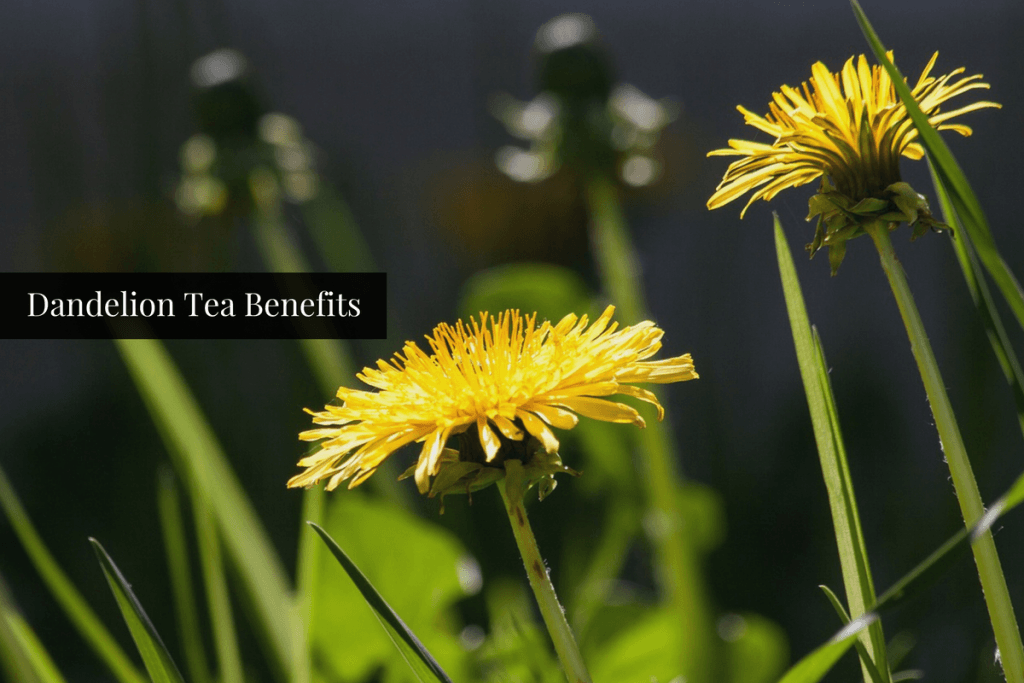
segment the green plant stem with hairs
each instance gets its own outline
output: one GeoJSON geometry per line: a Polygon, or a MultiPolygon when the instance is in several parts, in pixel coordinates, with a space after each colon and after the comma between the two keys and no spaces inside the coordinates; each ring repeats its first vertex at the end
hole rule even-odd
{"type": "Polygon", "coordinates": [[[498,485],[526,571],[543,619],[554,645],[556,652],[569,683],[590,683],[591,679],[545,566],[523,504],[523,496],[526,492],[525,475],[519,460],[510,460],[506,462],[506,478],[499,481],[498,485]]]}
{"type": "MultiPolygon", "coordinates": [[[[864,227],[875,243],[884,270],[891,286],[911,343],[911,348],[921,375],[966,526],[971,528],[986,512],[948,396],[926,333],[903,270],[894,252],[886,222],[874,222],[864,227]]],[[[993,537],[990,531],[985,531],[972,546],[1002,665],[1008,683],[1024,683],[1024,655],[1019,630],[993,537]]]]}
{"type": "MultiPolygon", "coordinates": [[[[676,460],[668,423],[653,421],[640,433],[641,461],[647,466],[642,481],[647,493],[648,515],[648,532],[654,545],[660,569],[658,578],[671,606],[679,617],[681,638],[679,652],[681,671],[691,683],[706,683],[716,679],[717,641],[697,559],[683,527],[679,499],[682,478],[676,460]]],[[[648,318],[640,281],[641,274],[637,256],[630,240],[615,184],[606,176],[594,175],[587,180],[586,197],[591,223],[591,239],[604,286],[626,324],[633,324],[648,318]]]]}

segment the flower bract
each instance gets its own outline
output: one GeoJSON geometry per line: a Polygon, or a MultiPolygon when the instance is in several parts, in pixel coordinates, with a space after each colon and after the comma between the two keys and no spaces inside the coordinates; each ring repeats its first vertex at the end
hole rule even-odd
{"type": "MultiPolygon", "coordinates": [[[[620,329],[612,320],[613,307],[609,306],[591,325],[586,316],[569,315],[555,324],[513,311],[437,326],[427,338],[430,355],[410,341],[390,362],[378,361],[376,368],[365,368],[357,377],[377,391],[340,388],[336,396],[343,402],[310,414],[320,427],[299,434],[303,441],[322,441],[320,449],[298,463],[307,469],[287,482],[289,486],[309,486],[326,479],[328,491],[348,479],[350,488],[364,481],[396,450],[410,443],[422,443],[414,474],[420,492],[431,492],[431,480],[444,466],[462,462],[467,473],[488,466],[500,469],[503,457],[530,458],[526,443],[534,443],[537,453],[556,454],[560,444],[552,429],[572,429],[581,417],[644,427],[644,420],[634,408],[607,397],[624,394],[655,405],[660,419],[664,411],[654,394],[636,383],[668,383],[698,378],[689,354],[662,360],[649,360],[661,347],[662,330],[649,321],[620,329]],[[446,448],[450,438],[461,433],[474,447],[446,448]]],[[[486,482],[493,474],[476,479],[486,482]]]]}

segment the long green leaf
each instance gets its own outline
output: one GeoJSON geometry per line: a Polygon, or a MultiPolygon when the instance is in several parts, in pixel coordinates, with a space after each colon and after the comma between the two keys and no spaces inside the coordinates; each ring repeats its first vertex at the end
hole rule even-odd
{"type": "Polygon", "coordinates": [[[158,508],[165,548],[178,628],[190,681],[194,683],[207,683],[211,678],[200,628],[199,616],[189,560],[189,552],[179,498],[173,474],[166,468],[161,470],[158,481],[157,494],[158,508]]]}
{"type": "Polygon", "coordinates": [[[184,683],[178,669],[144,610],[132,591],[129,584],[99,542],[94,539],[89,539],[96,553],[97,557],[127,625],[153,683],[184,683]]]}
{"type": "Polygon", "coordinates": [[[81,635],[103,661],[117,680],[123,683],[146,683],[144,678],[82,597],[52,556],[41,539],[1,467],[0,469],[0,504],[18,538],[49,590],[81,635]]]}
{"type": "MultiPolygon", "coordinates": [[[[868,606],[875,602],[875,593],[854,492],[826,363],[820,341],[810,325],[791,253],[779,220],[775,214],[774,225],[778,263],[800,371],[809,408],[824,479],[827,489],[846,592],[851,617],[855,619],[866,612],[868,606]]],[[[861,642],[881,675],[882,683],[888,681],[888,669],[885,663],[885,643],[881,623],[875,622],[861,642]]],[[[870,678],[872,666],[863,662],[863,672],[866,680],[870,678]]]]}
{"type": "Polygon", "coordinates": [[[969,236],[965,231],[953,205],[948,193],[935,172],[934,164],[928,162],[935,190],[942,210],[944,222],[954,227],[951,236],[951,240],[975,307],[983,323],[989,341],[1011,390],[1015,403],[1020,427],[1024,432],[1024,373],[1010,342],[1000,315],[995,305],[983,272],[979,264],[969,236]]]}
{"type": "Polygon", "coordinates": [[[218,528],[246,595],[258,616],[258,631],[265,641],[271,663],[282,676],[289,670],[293,654],[292,598],[283,566],[243,489],[234,474],[201,410],[164,346],[158,340],[141,339],[137,340],[114,340],[143,398],[179,473],[196,495],[206,496],[217,523],[218,528]]]}
{"type": "Polygon", "coordinates": [[[886,55],[886,50],[857,1],[850,0],[858,22],[879,63],[887,70],[897,91],[917,129],[920,142],[934,164],[935,170],[942,184],[948,191],[955,210],[975,247],[982,262],[1013,311],[1019,323],[1024,327],[1024,291],[997,249],[985,215],[975,194],[946,143],[930,123],[913,97],[903,77],[886,55]]]}
{"type": "Polygon", "coordinates": [[[441,683],[452,683],[450,678],[418,639],[331,537],[317,524],[309,524],[320,536],[356,586],[407,663],[420,681],[435,680],[441,683]]]}

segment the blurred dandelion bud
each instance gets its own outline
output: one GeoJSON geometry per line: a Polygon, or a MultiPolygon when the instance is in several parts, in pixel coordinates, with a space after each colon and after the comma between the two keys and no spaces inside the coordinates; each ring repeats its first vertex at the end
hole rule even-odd
{"type": "Polygon", "coordinates": [[[316,166],[316,149],[303,135],[301,126],[295,119],[279,112],[267,112],[249,75],[245,57],[234,49],[219,49],[195,61],[190,75],[196,88],[196,113],[201,132],[187,140],[181,151],[182,177],[175,192],[175,200],[181,212],[191,217],[220,214],[232,205],[243,214],[255,205],[263,206],[286,199],[298,203],[308,202],[318,196],[321,182],[316,166]]]}
{"type": "Polygon", "coordinates": [[[617,178],[631,187],[642,187],[658,179],[661,168],[654,149],[662,129],[676,117],[676,107],[668,102],[654,100],[629,84],[616,84],[611,60],[591,17],[576,13],[559,16],[543,25],[538,31],[534,46],[538,95],[526,103],[504,93],[493,96],[489,104],[492,113],[512,135],[530,144],[528,150],[506,145],[495,156],[496,165],[505,175],[519,182],[536,182],[548,178],[565,165],[584,175],[601,174],[617,178]]]}

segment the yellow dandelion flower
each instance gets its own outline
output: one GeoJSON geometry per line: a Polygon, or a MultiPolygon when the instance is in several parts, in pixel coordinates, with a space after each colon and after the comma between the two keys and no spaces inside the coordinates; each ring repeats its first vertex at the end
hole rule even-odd
{"type": "Polygon", "coordinates": [[[463,323],[438,325],[426,338],[433,353],[429,355],[409,341],[391,362],[378,361],[377,368],[365,368],[358,378],[378,391],[340,388],[336,396],[344,403],[311,413],[319,427],[299,434],[304,441],[322,441],[321,449],[297,463],[307,469],[287,482],[290,487],[309,486],[326,479],[328,491],[350,478],[349,489],[366,480],[399,447],[415,442],[423,444],[414,472],[420,492],[430,492],[430,478],[439,473],[447,441],[456,434],[474,437],[475,448],[463,448],[458,457],[498,467],[511,452],[520,457],[525,451],[513,449],[532,436],[540,453],[556,454],[560,443],[551,428],[572,429],[580,416],[643,427],[645,422],[634,408],[606,398],[620,393],[655,405],[660,420],[664,410],[653,393],[634,384],[683,381],[698,378],[689,354],[663,360],[648,360],[660,349],[663,331],[648,321],[619,330],[611,320],[614,308],[610,306],[592,324],[571,314],[554,324],[512,311],[463,323]]]}
{"type": "MultiPolygon", "coordinates": [[[[864,55],[848,59],[840,73],[832,73],[821,61],[813,65],[811,78],[800,89],[784,86],[774,94],[767,116],[761,117],[740,106],[745,122],[774,138],[771,144],[730,139],[728,149],[713,150],[708,156],[741,156],[727,170],[723,180],[707,203],[710,210],[720,207],[755,189],[740,217],[756,199],[771,200],[780,190],[808,183],[826,175],[837,191],[855,203],[870,197],[878,197],[900,179],[898,157],[923,158],[923,149],[916,141],[918,133],[884,68],[869,65],[864,55]]],[[[939,130],[952,130],[968,137],[972,131],[966,125],[947,122],[963,114],[987,107],[1001,107],[997,103],[981,101],[940,113],[940,105],[969,90],[989,88],[980,74],[956,79],[965,71],[962,67],[938,78],[930,75],[937,58],[934,53],[911,92],[931,124],[939,130]]]]}

